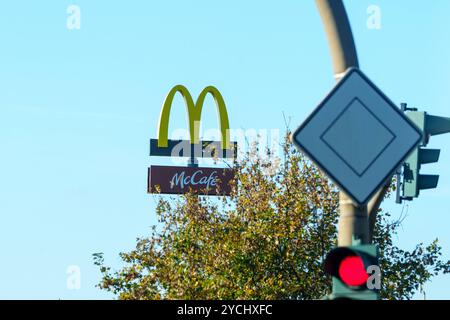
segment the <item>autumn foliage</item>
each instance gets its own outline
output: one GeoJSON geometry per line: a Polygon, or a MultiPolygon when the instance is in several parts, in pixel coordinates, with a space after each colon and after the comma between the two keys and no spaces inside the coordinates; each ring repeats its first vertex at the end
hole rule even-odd
{"type": "MultiPolygon", "coordinates": [[[[102,278],[98,287],[111,292],[120,299],[319,299],[331,291],[331,279],[323,272],[323,261],[328,251],[337,244],[338,194],[333,184],[309,161],[293,147],[287,137],[282,147],[282,159],[270,157],[270,150],[264,150],[269,157],[256,157],[253,149],[234,165],[237,173],[233,194],[229,197],[207,197],[191,194],[175,197],[159,196],[156,211],[159,221],[158,225],[152,227],[151,236],[138,240],[134,251],[120,254],[125,266],[116,272],[106,265],[102,253],[94,254],[95,262],[100,268],[102,278]]],[[[379,244],[381,251],[382,288],[381,294],[384,299],[410,299],[433,275],[450,272],[450,262],[440,260],[441,250],[436,241],[427,246],[420,244],[411,252],[402,250],[395,245],[393,240],[401,222],[393,220],[387,213],[380,210],[377,220],[374,242],[379,244]]]]}

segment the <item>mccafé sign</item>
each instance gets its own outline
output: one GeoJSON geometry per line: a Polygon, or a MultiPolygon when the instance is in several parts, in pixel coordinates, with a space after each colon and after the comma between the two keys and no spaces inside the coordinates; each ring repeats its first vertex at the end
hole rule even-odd
{"type": "Polygon", "coordinates": [[[149,180],[150,193],[157,192],[156,186],[159,186],[160,193],[167,194],[182,194],[190,190],[202,191],[202,194],[211,195],[223,194],[226,195],[230,194],[231,190],[230,183],[234,177],[233,170],[227,169],[188,167],[162,166],[152,166],[149,170],[150,182],[149,180]]]}
{"type": "Polygon", "coordinates": [[[234,177],[234,170],[227,168],[198,167],[195,163],[197,158],[236,158],[237,144],[230,141],[228,114],[223,97],[215,87],[209,86],[202,91],[195,103],[189,91],[183,85],[176,85],[169,93],[164,102],[161,112],[157,134],[157,139],[150,139],[150,156],[183,157],[190,157],[190,165],[186,167],[172,166],[151,166],[148,170],[148,193],[181,194],[191,191],[205,195],[229,195],[231,191],[230,183],[234,177]],[[180,93],[186,105],[188,117],[190,140],[168,140],[169,117],[175,93],[180,93]],[[216,104],[219,118],[221,141],[199,141],[199,133],[201,114],[205,98],[208,94],[212,95],[216,104]]]}

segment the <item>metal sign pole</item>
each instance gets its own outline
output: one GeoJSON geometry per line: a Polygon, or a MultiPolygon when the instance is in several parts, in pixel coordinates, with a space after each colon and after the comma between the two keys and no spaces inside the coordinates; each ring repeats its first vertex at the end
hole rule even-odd
{"type": "MultiPolygon", "coordinates": [[[[316,4],[318,8],[325,30],[327,36],[333,62],[335,78],[338,82],[347,70],[352,67],[359,67],[356,49],[349,21],[343,4],[341,0],[316,0],[316,4]]],[[[369,227],[367,205],[356,207],[351,200],[345,193],[341,191],[339,198],[340,217],[338,229],[338,246],[349,246],[353,244],[355,240],[363,244],[369,243],[369,227]]]]}

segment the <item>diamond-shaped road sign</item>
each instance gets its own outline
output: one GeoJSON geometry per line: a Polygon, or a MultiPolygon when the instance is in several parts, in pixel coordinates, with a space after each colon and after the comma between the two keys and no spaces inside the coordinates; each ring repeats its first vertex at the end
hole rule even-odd
{"type": "Polygon", "coordinates": [[[421,139],[422,133],[358,68],[351,68],[335,87],[298,129],[294,132],[293,137],[294,144],[299,148],[314,162],[345,192],[359,205],[365,205],[375,193],[386,183],[388,179],[417,145],[421,139]]]}

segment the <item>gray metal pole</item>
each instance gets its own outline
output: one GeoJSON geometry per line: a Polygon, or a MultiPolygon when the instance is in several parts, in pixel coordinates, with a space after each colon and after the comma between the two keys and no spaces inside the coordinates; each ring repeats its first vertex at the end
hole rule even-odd
{"type": "Polygon", "coordinates": [[[328,41],[333,63],[335,76],[338,81],[349,67],[359,67],[357,53],[350,25],[343,2],[340,0],[315,0],[324,26],[328,41]]]}
{"type": "MultiPolygon", "coordinates": [[[[316,0],[316,4],[320,14],[326,33],[333,62],[335,79],[339,81],[349,67],[359,67],[356,49],[350,25],[342,0],[316,0]]],[[[340,216],[338,228],[338,246],[347,246],[358,243],[363,244],[370,243],[369,234],[368,206],[355,206],[349,197],[344,193],[340,191],[339,204],[340,216]]]]}

